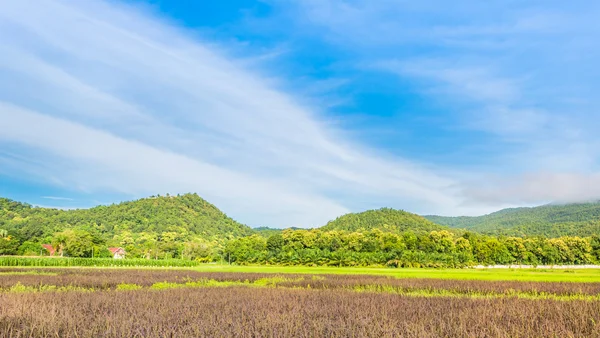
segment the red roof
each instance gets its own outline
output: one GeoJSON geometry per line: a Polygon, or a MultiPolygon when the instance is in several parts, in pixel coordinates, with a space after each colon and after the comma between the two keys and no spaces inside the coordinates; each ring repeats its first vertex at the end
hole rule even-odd
{"type": "Polygon", "coordinates": [[[55,254],[55,250],[53,246],[49,244],[42,244],[42,247],[46,249],[49,253],[51,256],[55,254]]]}
{"type": "Polygon", "coordinates": [[[110,247],[112,248],[108,248],[108,249],[113,255],[117,253],[119,251],[123,251],[124,253],[124,249],[123,249],[119,247],[110,247]]]}

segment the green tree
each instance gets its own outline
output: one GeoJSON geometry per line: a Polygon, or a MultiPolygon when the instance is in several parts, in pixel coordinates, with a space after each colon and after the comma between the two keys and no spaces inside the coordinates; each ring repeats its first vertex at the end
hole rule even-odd
{"type": "Polygon", "coordinates": [[[283,248],[285,243],[283,236],[279,232],[268,237],[266,244],[267,248],[267,250],[271,252],[276,254],[280,252],[283,248]]]}
{"type": "Polygon", "coordinates": [[[429,240],[430,240],[433,246],[434,252],[443,253],[449,253],[454,252],[455,246],[454,241],[453,234],[446,230],[442,230],[440,231],[434,231],[430,232],[429,236],[429,240]]]}
{"type": "Polygon", "coordinates": [[[43,254],[43,250],[42,246],[38,243],[33,242],[29,241],[25,241],[19,246],[18,251],[19,254],[25,256],[36,256],[42,254],[43,254]]]}
{"type": "Polygon", "coordinates": [[[67,256],[74,257],[91,257],[92,253],[92,249],[94,245],[93,241],[93,237],[88,231],[77,229],[68,229],[64,231],[56,234],[54,238],[53,245],[56,248],[63,251],[67,256]]]}
{"type": "Polygon", "coordinates": [[[0,255],[14,255],[18,253],[18,249],[20,245],[20,243],[18,240],[7,233],[3,233],[5,234],[0,238],[0,255]]]}
{"type": "Polygon", "coordinates": [[[181,254],[182,258],[190,260],[196,260],[204,262],[209,262],[212,258],[212,252],[213,246],[209,243],[200,239],[195,239],[197,240],[189,241],[184,243],[182,252],[181,254]]]}

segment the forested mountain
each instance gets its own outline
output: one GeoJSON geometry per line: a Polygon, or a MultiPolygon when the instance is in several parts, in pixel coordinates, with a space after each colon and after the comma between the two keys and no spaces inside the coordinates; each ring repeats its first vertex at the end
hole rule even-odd
{"type": "Polygon", "coordinates": [[[426,232],[445,229],[447,228],[436,224],[418,215],[401,210],[397,210],[389,208],[383,208],[375,210],[370,210],[358,213],[352,213],[341,216],[334,220],[329,222],[319,230],[328,231],[334,230],[355,231],[364,231],[378,229],[389,232],[400,233],[405,231],[426,232]]]}
{"type": "Polygon", "coordinates": [[[429,220],[438,224],[489,234],[541,236],[551,237],[570,236],[590,236],[594,234],[600,234],[600,202],[586,203],[558,205],[553,204],[529,208],[516,208],[506,209],[483,216],[473,217],[464,217],[423,216],[429,220]]]}
{"type": "Polygon", "coordinates": [[[252,229],[258,234],[264,237],[268,237],[275,234],[281,234],[283,231],[288,229],[293,230],[302,230],[302,228],[295,227],[291,227],[286,229],[280,228],[263,227],[257,227],[252,229]]]}
{"type": "Polygon", "coordinates": [[[194,193],[180,196],[157,196],[124,203],[79,210],[63,210],[40,208],[6,199],[0,199],[0,255],[36,255],[48,253],[42,249],[42,244],[50,244],[64,255],[74,257],[111,257],[107,247],[116,246],[125,248],[128,257],[154,259],[174,258],[212,262],[227,260],[236,264],[293,264],[346,266],[365,265],[456,267],[477,264],[587,264],[600,262],[600,203],[564,205],[550,205],[534,208],[509,209],[479,217],[450,217],[426,216],[430,219],[404,211],[387,208],[343,215],[321,228],[308,230],[295,228],[284,229],[262,228],[252,229],[228,217],[216,207],[194,193]]]}
{"type": "Polygon", "coordinates": [[[184,249],[178,248],[186,243],[198,245],[212,241],[221,241],[255,233],[251,228],[235,221],[227,216],[213,205],[201,198],[196,194],[186,194],[181,196],[158,196],[107,206],[100,206],[89,209],[67,210],[40,208],[6,199],[0,199],[0,229],[13,237],[12,243],[23,242],[37,243],[55,241],[60,237],[72,238],[74,242],[80,238],[89,239],[88,246],[104,247],[108,245],[125,246],[132,252],[143,250],[149,255],[179,252],[184,249]]]}

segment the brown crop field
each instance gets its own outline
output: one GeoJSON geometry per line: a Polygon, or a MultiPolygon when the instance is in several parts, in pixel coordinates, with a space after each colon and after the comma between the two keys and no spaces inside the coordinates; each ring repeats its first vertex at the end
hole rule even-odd
{"type": "Polygon", "coordinates": [[[47,269],[0,269],[0,337],[319,337],[600,337],[600,283],[495,282],[422,279],[400,279],[378,276],[352,275],[283,275],[248,273],[210,273],[187,270],[47,269]]]}

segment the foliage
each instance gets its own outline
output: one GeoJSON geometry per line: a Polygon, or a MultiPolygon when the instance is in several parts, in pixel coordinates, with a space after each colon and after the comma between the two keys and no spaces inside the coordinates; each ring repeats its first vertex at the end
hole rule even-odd
{"type": "Polygon", "coordinates": [[[382,231],[378,229],[360,232],[311,230],[292,230],[288,229],[267,238],[257,235],[236,239],[228,242],[221,253],[231,262],[238,264],[257,264],[355,266],[424,267],[462,267],[480,264],[490,265],[499,264],[549,265],[564,264],[590,264],[598,261],[598,250],[594,250],[592,243],[600,244],[596,238],[565,237],[550,239],[542,238],[496,237],[467,232],[461,235],[445,230],[426,232],[407,232],[400,234],[382,231]]]}
{"type": "Polygon", "coordinates": [[[398,279],[413,279],[426,280],[430,279],[451,280],[509,281],[544,282],[567,282],[571,283],[578,282],[600,285],[600,268],[566,269],[557,265],[553,268],[543,268],[539,266],[535,268],[479,268],[457,269],[438,269],[416,268],[394,269],[375,267],[350,267],[314,266],[253,265],[200,265],[193,268],[194,271],[203,272],[213,272],[244,273],[251,275],[268,273],[289,274],[311,274],[319,278],[324,275],[372,275],[398,279]]]}
{"type": "Polygon", "coordinates": [[[132,259],[93,258],[71,258],[31,257],[0,256],[0,266],[10,267],[21,266],[52,267],[190,267],[199,265],[199,261],[192,261],[176,259],[166,260],[132,259]]]}
{"type": "Polygon", "coordinates": [[[279,336],[318,337],[397,337],[399,333],[411,337],[588,337],[599,335],[597,323],[600,319],[600,305],[597,285],[570,283],[534,283],[396,279],[372,276],[325,276],[315,279],[304,275],[291,278],[246,274],[247,280],[239,274],[197,276],[185,282],[174,282],[183,271],[172,271],[153,276],[147,270],[110,272],[113,282],[107,291],[100,270],[75,272],[71,269],[63,269],[59,285],[21,283],[19,276],[13,276],[0,293],[0,313],[3,319],[0,323],[0,337],[119,337],[135,335],[147,337],[279,336]]]}
{"type": "Polygon", "coordinates": [[[551,237],[574,236],[585,237],[600,233],[600,202],[558,205],[547,205],[530,208],[518,208],[506,209],[487,215],[475,217],[459,217],[425,216],[428,220],[439,224],[488,234],[518,236],[538,236],[551,237]]]}
{"type": "MultiPolygon", "coordinates": [[[[274,234],[280,233],[284,230],[286,230],[286,229],[274,228],[266,227],[262,226],[264,227],[256,227],[252,229],[258,234],[265,237],[268,237],[274,234]]],[[[295,227],[291,227],[287,229],[298,230],[301,230],[302,228],[295,227]]]]}
{"type": "Polygon", "coordinates": [[[6,199],[0,199],[0,255],[17,254],[24,254],[35,247],[19,248],[22,243],[51,244],[65,255],[75,257],[107,256],[106,248],[110,246],[123,247],[127,252],[129,257],[158,258],[171,258],[184,257],[190,259],[212,260],[214,252],[207,252],[206,247],[212,248],[227,240],[252,234],[252,229],[233,220],[212,205],[195,194],[187,194],[179,196],[157,196],[119,204],[78,210],[63,210],[39,208],[6,199]]]}
{"type": "Polygon", "coordinates": [[[408,230],[418,232],[422,231],[427,232],[434,230],[440,230],[446,228],[430,221],[418,215],[401,210],[397,210],[389,208],[383,208],[376,210],[370,210],[359,213],[352,213],[341,216],[323,226],[321,229],[325,231],[338,230],[357,232],[368,230],[379,229],[386,232],[402,233],[408,230]]]}
{"type": "MultiPolygon", "coordinates": [[[[560,264],[589,264],[598,262],[600,255],[600,237],[596,235],[590,237],[562,236],[553,238],[495,234],[489,235],[471,231],[459,231],[435,224],[420,216],[403,211],[386,208],[342,216],[319,229],[308,230],[295,228],[280,230],[265,228],[255,230],[234,221],[194,193],[181,196],[158,196],[110,206],[102,206],[86,210],[60,210],[39,208],[0,198],[0,255],[36,255],[43,252],[41,244],[51,244],[59,254],[72,258],[68,260],[14,260],[15,265],[38,264],[52,266],[87,265],[161,266],[176,258],[182,260],[181,266],[192,266],[204,262],[226,262],[240,265],[261,264],[325,266],[370,266],[414,268],[432,267],[436,268],[499,264],[551,265],[560,264]],[[102,259],[111,257],[109,246],[122,247],[127,251],[127,258],[143,258],[149,263],[139,263],[135,260],[116,261],[102,259]],[[79,261],[75,258],[93,258],[100,260],[79,261]]],[[[566,206],[546,206],[543,213],[540,209],[518,209],[497,213],[503,217],[532,210],[548,218],[548,210],[563,210],[566,206]]],[[[582,214],[581,219],[594,215],[593,204],[570,206],[582,214]]],[[[550,219],[562,221],[576,216],[555,213],[550,219]]]]}

